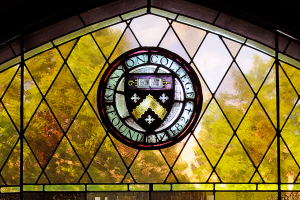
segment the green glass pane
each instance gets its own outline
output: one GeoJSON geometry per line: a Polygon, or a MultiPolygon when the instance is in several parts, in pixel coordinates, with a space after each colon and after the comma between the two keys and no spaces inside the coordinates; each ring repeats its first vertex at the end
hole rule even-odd
{"type": "Polygon", "coordinates": [[[263,181],[258,172],[256,172],[251,181],[251,183],[262,183],[263,181]]]}
{"type": "Polygon", "coordinates": [[[124,183],[134,183],[134,181],[131,175],[129,174],[131,173],[127,173],[127,174],[124,179],[123,182],[124,183]]]}
{"type": "Polygon", "coordinates": [[[300,109],[300,103],[298,102],[284,127],[281,134],[284,140],[288,146],[291,152],[298,163],[300,163],[300,153],[299,149],[300,143],[299,137],[300,129],[299,125],[300,121],[300,115],[299,117],[300,109]]]}
{"type": "Polygon", "coordinates": [[[273,66],[273,68],[268,76],[261,89],[258,95],[258,97],[260,101],[265,109],[267,113],[271,119],[274,125],[276,126],[277,121],[276,110],[276,78],[275,69],[273,66]]]}
{"type": "Polygon", "coordinates": [[[46,185],[45,187],[45,191],[85,191],[85,186],[83,185],[46,185]]]}
{"type": "Polygon", "coordinates": [[[110,64],[112,62],[118,57],[122,54],[126,52],[131,49],[139,47],[139,44],[132,33],[130,29],[127,28],[124,34],[121,38],[121,39],[117,45],[116,48],[112,54],[109,60],[110,64]]]}
{"type": "Polygon", "coordinates": [[[172,29],[170,28],[167,32],[167,33],[162,41],[159,46],[160,47],[167,49],[177,54],[182,57],[185,61],[190,62],[190,59],[187,53],[183,47],[172,29]]]}
{"type": "Polygon", "coordinates": [[[277,181],[277,149],[276,144],[277,140],[276,137],[274,141],[260,165],[258,169],[258,170],[265,182],[270,183],[276,183],[277,181]]]}
{"type": "Polygon", "coordinates": [[[125,175],[126,171],[126,168],[108,136],[106,138],[95,157],[93,161],[88,170],[89,173],[94,183],[120,183],[125,175]]]}
{"type": "Polygon", "coordinates": [[[72,49],[77,40],[76,38],[75,40],[73,40],[64,44],[59,46],[58,48],[62,55],[64,59],[66,59],[70,53],[70,52],[72,49]]]}
{"type": "Polygon", "coordinates": [[[139,151],[126,145],[122,143],[116,139],[112,136],[109,137],[113,139],[112,140],[117,149],[121,155],[125,163],[128,167],[130,166],[133,160],[138,152],[139,151]]]}
{"type": "Polygon", "coordinates": [[[207,32],[200,29],[199,29],[183,24],[177,22],[173,22],[172,25],[172,26],[174,29],[179,38],[182,42],[190,56],[193,57],[200,44],[204,38],[207,32]]]}
{"type": "Polygon", "coordinates": [[[256,190],[256,185],[254,184],[216,184],[215,187],[216,190],[256,190]]]}
{"type": "Polygon", "coordinates": [[[100,122],[92,109],[87,101],[85,101],[75,120],[71,126],[67,134],[70,141],[74,147],[80,158],[85,166],[87,167],[103,139],[106,133],[100,122]]]}
{"type": "Polygon", "coordinates": [[[138,16],[143,14],[147,13],[147,8],[143,8],[132,12],[121,15],[122,19],[125,20],[138,16]]]}
{"type": "Polygon", "coordinates": [[[277,194],[278,196],[277,192],[216,192],[215,195],[215,199],[217,200],[221,199],[231,200],[276,200],[278,199],[277,194]]]}
{"type": "Polygon", "coordinates": [[[0,167],[2,167],[2,166],[9,155],[11,151],[18,139],[18,133],[14,127],[11,121],[1,103],[0,106],[0,151],[0,167]]]}
{"type": "Polygon", "coordinates": [[[201,146],[208,157],[213,166],[217,163],[224,149],[232,136],[233,132],[231,128],[219,107],[214,99],[208,107],[201,120],[196,128],[194,133],[201,146]]]}
{"type": "Polygon", "coordinates": [[[216,173],[214,171],[208,181],[208,182],[213,183],[215,183],[220,182],[220,181],[216,173]]]}
{"type": "Polygon", "coordinates": [[[2,101],[8,112],[10,116],[14,122],[19,131],[20,129],[20,110],[21,90],[21,70],[19,69],[16,75],[11,83],[2,100],[2,101]]]}
{"type": "Polygon", "coordinates": [[[293,183],[295,179],[296,179],[299,172],[299,169],[295,161],[291,155],[290,152],[282,140],[281,138],[280,143],[280,170],[281,182],[284,183],[293,183]]]}
{"type": "Polygon", "coordinates": [[[274,61],[275,60],[271,57],[261,52],[246,46],[243,46],[236,59],[237,62],[242,71],[245,75],[254,91],[257,92],[266,76],[272,65],[274,61]]]}
{"type": "Polygon", "coordinates": [[[156,191],[170,191],[171,189],[171,185],[169,184],[154,184],[153,186],[153,190],[156,191]]]}
{"type": "Polygon", "coordinates": [[[231,67],[222,82],[216,94],[216,98],[225,114],[232,125],[234,129],[236,129],[247,110],[254,96],[249,86],[235,63],[233,63],[231,67]]]}
{"type": "Polygon", "coordinates": [[[159,16],[149,15],[145,15],[140,17],[133,19],[130,25],[131,28],[138,40],[142,46],[157,46],[159,42],[163,36],[169,25],[169,24],[165,18],[157,17],[159,16]]]}
{"type": "Polygon", "coordinates": [[[175,19],[177,15],[178,14],[173,13],[163,10],[162,10],[155,8],[152,7],[150,8],[151,12],[152,13],[165,17],[172,19],[175,19]]]}
{"type": "MultiPolygon", "coordinates": [[[[88,185],[87,187],[87,191],[128,191],[128,189],[126,188],[128,188],[126,184],[119,184],[117,185],[88,185]]],[[[96,198],[95,200],[97,200],[96,198]]]]}
{"type": "Polygon", "coordinates": [[[172,171],[167,178],[166,181],[168,183],[177,183],[177,181],[174,174],[173,173],[172,171]]]}
{"type": "Polygon", "coordinates": [[[7,185],[19,185],[20,183],[20,142],[19,140],[17,144],[15,147],[6,163],[3,168],[1,172],[1,174],[5,181],[7,185]]]}
{"type": "Polygon", "coordinates": [[[282,127],[295,104],[298,99],[298,96],[296,92],[290,83],[283,71],[281,67],[279,67],[279,83],[280,107],[280,126],[282,127]]]}
{"type": "Polygon", "coordinates": [[[197,53],[196,54],[194,60],[195,65],[197,66],[199,70],[212,92],[216,92],[215,91],[222,79],[225,73],[229,67],[232,61],[232,58],[221,39],[217,35],[209,33],[206,37],[197,53]]]}
{"type": "Polygon", "coordinates": [[[200,148],[197,142],[193,136],[192,135],[181,153],[179,158],[176,162],[173,168],[174,173],[180,182],[203,182],[207,181],[208,178],[212,171],[212,167],[211,166],[207,160],[204,154],[200,148]]]}
{"type": "MultiPolygon", "coordinates": [[[[169,166],[173,166],[174,163],[183,147],[185,143],[186,142],[182,141],[170,147],[162,149],[161,151],[164,156],[166,159],[169,165],[169,166]]],[[[187,135],[186,137],[188,137],[187,135]]]]}
{"type": "Polygon", "coordinates": [[[63,134],[59,126],[48,107],[47,104],[43,101],[33,117],[33,118],[25,132],[25,136],[30,146],[37,158],[42,167],[44,168],[50,157],[55,149],[63,134]]]}
{"type": "Polygon", "coordinates": [[[4,92],[7,88],[7,87],[11,81],[19,66],[17,66],[10,68],[5,71],[0,73],[1,78],[0,81],[0,96],[1,98],[4,92]]]}
{"type": "Polygon", "coordinates": [[[43,172],[38,181],[38,184],[49,184],[49,182],[44,173],[43,172]]]}
{"type": "Polygon", "coordinates": [[[229,145],[226,150],[217,166],[216,171],[220,177],[223,182],[249,182],[249,181],[255,170],[250,160],[247,155],[242,146],[236,137],[234,137],[229,145]]]}
{"type": "Polygon", "coordinates": [[[132,184],[130,185],[129,186],[129,190],[132,191],[149,191],[149,185],[147,184],[132,184]]]}
{"type": "Polygon", "coordinates": [[[50,180],[51,183],[76,183],[80,180],[79,179],[83,173],[83,168],[79,160],[68,141],[65,137],[64,137],[61,142],[52,158],[47,166],[45,171],[50,180]]]}
{"type": "Polygon", "coordinates": [[[81,91],[69,70],[65,65],[62,70],[58,76],[45,99],[48,101],[48,102],[56,117],[65,131],[67,129],[83,101],[84,97],[81,91]]]}
{"type": "Polygon", "coordinates": [[[82,88],[85,93],[87,93],[92,85],[105,62],[105,60],[102,54],[96,44],[91,35],[87,35],[80,38],[72,52],[69,57],[67,62],[69,66],[76,78],[78,82],[82,88]]]}
{"type": "Polygon", "coordinates": [[[300,83],[299,79],[300,75],[300,71],[299,69],[282,62],[280,62],[280,63],[288,77],[299,94],[300,92],[300,83]]]}
{"type": "Polygon", "coordinates": [[[42,98],[42,97],[39,91],[32,78],[28,72],[26,68],[24,70],[24,125],[26,126],[30,119],[34,113],[42,98]]]}
{"type": "Polygon", "coordinates": [[[38,163],[28,145],[26,141],[24,139],[23,146],[23,166],[23,182],[25,183],[29,183],[34,184],[37,180],[41,172],[41,169],[38,163]]]}
{"type": "Polygon", "coordinates": [[[229,51],[233,57],[235,57],[240,49],[242,45],[239,43],[232,40],[226,38],[222,38],[226,45],[229,50],[229,51]]]}
{"type": "Polygon", "coordinates": [[[270,121],[267,117],[265,113],[257,100],[255,99],[242,122],[237,132],[238,135],[245,148],[246,149],[255,165],[258,166],[258,165],[266,152],[272,141],[276,133],[276,132],[270,121]]]}
{"type": "Polygon", "coordinates": [[[86,171],[80,181],[80,183],[92,183],[91,179],[90,178],[87,173],[86,171]]]}
{"type": "Polygon", "coordinates": [[[30,59],[25,62],[28,69],[31,73],[38,86],[43,94],[45,95],[49,87],[53,81],[59,70],[62,66],[63,62],[63,60],[56,48],[50,50],[36,56],[30,59]]]}
{"type": "Polygon", "coordinates": [[[172,186],[172,190],[177,191],[188,191],[197,190],[195,191],[200,190],[213,190],[213,184],[173,184],[172,186]]]}
{"type": "Polygon", "coordinates": [[[97,31],[92,34],[94,37],[98,45],[102,51],[105,57],[108,58],[111,54],[115,46],[119,40],[126,26],[126,24],[125,23],[122,23],[97,31]]]}
{"type": "Polygon", "coordinates": [[[137,157],[131,167],[130,170],[135,180],[139,183],[159,183],[163,182],[166,178],[170,170],[167,164],[158,150],[143,150],[141,151],[140,151],[137,157]]]}
{"type": "Polygon", "coordinates": [[[41,185],[24,185],[23,188],[24,191],[43,191],[43,186],[41,185]]]}

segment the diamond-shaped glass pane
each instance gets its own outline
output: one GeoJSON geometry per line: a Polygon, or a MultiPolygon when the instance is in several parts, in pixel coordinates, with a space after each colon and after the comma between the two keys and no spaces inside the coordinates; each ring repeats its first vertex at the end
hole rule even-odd
{"type": "Polygon", "coordinates": [[[59,46],[58,48],[62,55],[64,59],[66,59],[70,53],[73,47],[77,40],[76,38],[75,40],[73,40],[64,44],[59,46]]]}
{"type": "Polygon", "coordinates": [[[34,184],[39,176],[41,172],[41,169],[31,150],[25,140],[24,139],[23,146],[23,158],[24,162],[23,163],[24,167],[23,172],[23,179],[24,183],[29,183],[34,184]]]}
{"type": "Polygon", "coordinates": [[[240,49],[242,45],[241,44],[226,38],[222,38],[230,52],[233,57],[235,57],[240,49]]]}
{"type": "Polygon", "coordinates": [[[19,66],[14,66],[16,67],[13,67],[9,69],[5,70],[5,71],[0,73],[1,78],[0,81],[0,98],[1,98],[3,94],[7,88],[7,87],[11,81],[16,72],[16,70],[17,70],[19,66]]]}
{"type": "Polygon", "coordinates": [[[299,79],[300,75],[300,71],[299,69],[282,62],[280,62],[280,64],[283,68],[288,77],[291,81],[296,90],[297,90],[298,94],[300,93],[300,83],[299,79]]]}

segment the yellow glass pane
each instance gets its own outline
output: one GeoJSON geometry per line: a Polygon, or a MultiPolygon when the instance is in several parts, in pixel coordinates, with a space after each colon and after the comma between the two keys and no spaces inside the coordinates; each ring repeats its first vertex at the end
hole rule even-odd
{"type": "Polygon", "coordinates": [[[201,146],[208,157],[213,166],[217,163],[224,149],[232,136],[233,132],[231,128],[223,114],[214,99],[208,107],[201,120],[196,128],[194,133],[201,146]]]}
{"type": "Polygon", "coordinates": [[[132,176],[131,177],[130,173],[127,173],[127,174],[124,179],[123,182],[124,183],[134,183],[132,176]]]}
{"type": "Polygon", "coordinates": [[[204,154],[200,148],[197,142],[193,136],[191,136],[185,147],[180,155],[173,168],[173,171],[176,176],[180,182],[203,182],[207,181],[208,178],[212,171],[212,168],[210,164],[207,160],[204,154]]]}
{"type": "Polygon", "coordinates": [[[258,166],[258,165],[266,152],[272,141],[276,133],[276,132],[270,121],[261,107],[258,101],[255,99],[242,122],[237,132],[238,135],[245,148],[246,149],[255,165],[258,166]]]}
{"type": "Polygon", "coordinates": [[[283,68],[285,72],[295,88],[296,88],[297,92],[300,93],[300,83],[299,79],[300,75],[300,71],[299,69],[282,62],[280,62],[280,64],[283,68]]]}
{"type": "Polygon", "coordinates": [[[225,114],[228,119],[232,125],[234,129],[236,129],[247,110],[254,96],[249,86],[235,63],[233,63],[222,82],[216,94],[216,98],[225,114]]]}
{"type": "Polygon", "coordinates": [[[105,62],[105,60],[102,54],[96,44],[91,35],[87,35],[80,38],[72,52],[69,57],[67,62],[69,66],[76,78],[81,87],[86,94],[90,89],[97,76],[102,68],[105,62]]]}
{"type": "Polygon", "coordinates": [[[51,159],[45,170],[46,173],[51,183],[77,183],[82,174],[84,169],[79,160],[68,141],[64,136],[55,153],[51,159]]]}
{"type": "Polygon", "coordinates": [[[214,171],[208,181],[208,182],[213,183],[220,182],[220,181],[216,173],[214,171]]]}
{"type": "Polygon", "coordinates": [[[20,183],[20,140],[19,140],[15,147],[6,163],[3,168],[1,172],[1,174],[5,181],[7,185],[19,185],[20,183]]]}
{"type": "Polygon", "coordinates": [[[166,178],[170,170],[167,164],[158,150],[143,150],[141,151],[140,151],[130,169],[131,172],[136,182],[141,183],[162,183],[166,178]]]}
{"type": "Polygon", "coordinates": [[[38,184],[49,184],[49,182],[44,173],[43,172],[38,181],[38,184]]]}
{"type": "Polygon", "coordinates": [[[108,58],[111,54],[115,46],[119,40],[126,26],[126,24],[124,23],[120,23],[113,26],[97,31],[92,34],[105,57],[108,58]]]}
{"type": "MultiPolygon", "coordinates": [[[[170,147],[162,149],[161,151],[170,166],[173,166],[174,163],[178,156],[178,155],[182,149],[185,143],[185,141],[182,141],[170,147]]],[[[188,137],[187,135],[186,137],[188,137]]]]}
{"type": "Polygon", "coordinates": [[[92,163],[89,168],[88,171],[94,183],[120,183],[125,175],[126,171],[127,171],[125,166],[108,136],[106,138],[95,157],[92,162],[92,163]]]}
{"type": "Polygon", "coordinates": [[[77,40],[76,38],[75,40],[73,40],[64,44],[59,46],[58,48],[62,55],[65,60],[68,56],[73,47],[77,40]]]}
{"type": "Polygon", "coordinates": [[[258,172],[256,172],[251,181],[251,183],[262,183],[263,181],[258,172]]]}
{"type": "Polygon", "coordinates": [[[11,81],[19,66],[15,66],[0,73],[1,78],[0,81],[0,96],[1,98],[4,92],[7,88],[7,87],[11,81]]]}
{"type": "Polygon", "coordinates": [[[242,45],[239,43],[232,40],[226,38],[222,38],[230,52],[233,57],[235,57],[240,49],[242,45]]]}
{"type": "Polygon", "coordinates": [[[103,139],[106,133],[97,117],[87,101],[85,101],[75,120],[71,126],[69,130],[67,135],[72,145],[74,146],[75,150],[85,166],[87,167],[103,139]]]}
{"type": "Polygon", "coordinates": [[[66,66],[64,66],[51,88],[46,98],[50,106],[59,122],[65,131],[67,129],[79,108],[82,102],[83,102],[84,96],[81,91],[69,70],[66,66]]]}
{"type": "Polygon", "coordinates": [[[174,174],[173,173],[172,171],[167,178],[166,182],[169,183],[177,183],[177,181],[174,174]]]}
{"type": "Polygon", "coordinates": [[[207,32],[200,29],[199,29],[183,24],[177,22],[173,22],[172,25],[176,33],[182,42],[190,56],[193,57],[200,44],[204,38],[207,32]]]}
{"type": "Polygon", "coordinates": [[[277,125],[276,104],[276,79],[275,68],[274,66],[267,78],[259,92],[258,97],[260,101],[265,109],[267,113],[271,119],[275,127],[277,125]]]}
{"type": "Polygon", "coordinates": [[[0,186],[6,185],[5,184],[2,178],[0,176],[0,186]]]}
{"type": "Polygon", "coordinates": [[[41,169],[33,154],[28,145],[26,141],[24,139],[23,146],[23,161],[24,159],[23,166],[24,164],[23,173],[23,179],[24,183],[28,183],[35,184],[35,183],[41,172],[41,169]]]}
{"type": "Polygon", "coordinates": [[[244,150],[242,146],[236,137],[234,137],[229,145],[226,150],[217,166],[216,171],[220,177],[223,182],[244,182],[248,183],[255,170],[249,158],[244,150]]]}
{"type": "Polygon", "coordinates": [[[42,167],[45,167],[50,157],[55,149],[63,134],[60,128],[48,107],[46,103],[43,101],[33,117],[33,118],[25,132],[25,136],[29,144],[37,158],[42,167]]]}
{"type": "Polygon", "coordinates": [[[263,160],[260,165],[258,169],[258,170],[265,182],[270,183],[276,183],[277,181],[277,148],[276,146],[277,142],[277,138],[275,138],[271,146],[263,160]]]}
{"type": "Polygon", "coordinates": [[[90,178],[87,173],[86,171],[80,181],[80,183],[92,183],[91,179],[90,178]]]}
{"type": "Polygon", "coordinates": [[[63,60],[60,55],[56,48],[52,49],[27,60],[25,63],[28,69],[32,75],[38,86],[43,94],[45,95],[49,87],[53,81],[63,64],[63,60]]]}

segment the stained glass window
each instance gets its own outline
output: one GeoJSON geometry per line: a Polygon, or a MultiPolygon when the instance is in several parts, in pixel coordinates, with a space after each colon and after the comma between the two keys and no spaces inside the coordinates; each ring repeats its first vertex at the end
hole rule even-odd
{"type": "Polygon", "coordinates": [[[299,197],[300,148],[299,123],[299,61],[279,52],[277,44],[275,49],[207,23],[171,12],[155,8],[147,9],[143,8],[105,20],[55,39],[48,43],[0,65],[0,198],[42,199],[46,193],[51,198],[98,199],[111,198],[162,199],[162,194],[165,199],[196,198],[211,199],[277,199],[281,197],[287,199],[299,197]]]}

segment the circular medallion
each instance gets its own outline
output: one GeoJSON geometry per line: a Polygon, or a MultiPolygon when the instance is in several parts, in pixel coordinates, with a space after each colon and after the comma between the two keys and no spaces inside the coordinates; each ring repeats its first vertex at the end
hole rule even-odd
{"type": "Polygon", "coordinates": [[[194,127],[199,117],[201,111],[203,99],[200,82],[195,71],[189,64],[176,54],[161,48],[147,48],[134,49],[125,53],[114,61],[106,70],[100,82],[98,90],[98,109],[101,117],[106,127],[111,134],[120,141],[132,147],[140,149],[161,149],[172,145],[183,139],[194,127]]]}

